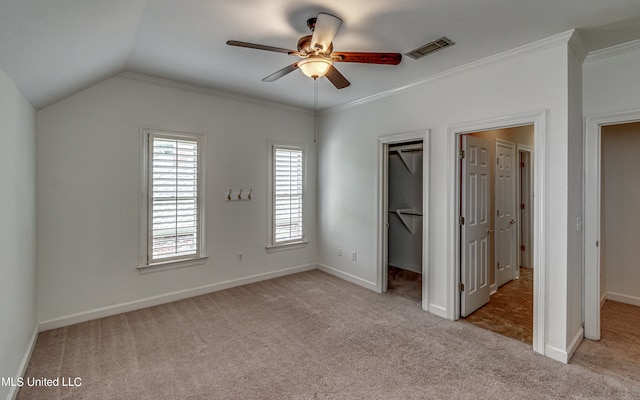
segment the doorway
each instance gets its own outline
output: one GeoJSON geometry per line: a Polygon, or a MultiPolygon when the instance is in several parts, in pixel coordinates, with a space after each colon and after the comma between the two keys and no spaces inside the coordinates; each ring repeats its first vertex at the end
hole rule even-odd
{"type": "Polygon", "coordinates": [[[637,188],[640,183],[636,177],[637,165],[637,152],[640,147],[640,111],[635,111],[594,118],[587,118],[585,167],[585,257],[584,300],[585,338],[599,340],[601,336],[600,327],[601,309],[607,299],[640,307],[640,276],[635,269],[635,245],[632,238],[636,236],[634,222],[638,220],[636,210],[640,197],[637,188]]]}
{"type": "Polygon", "coordinates": [[[422,141],[389,144],[387,158],[388,164],[387,184],[388,230],[388,269],[387,292],[421,302],[422,296],[422,224],[423,212],[422,204],[423,182],[423,145],[422,141]]]}
{"type": "Polygon", "coordinates": [[[460,235],[460,316],[475,324],[522,341],[533,344],[533,270],[532,255],[533,219],[532,199],[534,128],[533,124],[521,126],[467,133],[459,136],[459,179],[460,235]]]}
{"type": "Polygon", "coordinates": [[[429,130],[379,137],[379,224],[379,255],[378,262],[379,284],[378,288],[381,293],[391,291],[404,297],[414,298],[423,309],[428,310],[428,212],[428,165],[428,139],[429,130]]]}

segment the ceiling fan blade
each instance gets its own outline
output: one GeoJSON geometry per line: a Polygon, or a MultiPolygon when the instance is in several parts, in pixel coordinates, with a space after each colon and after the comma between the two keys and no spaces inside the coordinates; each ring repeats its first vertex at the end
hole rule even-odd
{"type": "Polygon", "coordinates": [[[298,63],[294,63],[262,79],[263,82],[271,82],[276,80],[294,71],[298,68],[298,63]]]}
{"type": "Polygon", "coordinates": [[[319,47],[323,53],[328,49],[343,21],[339,18],[333,15],[325,13],[319,13],[315,23],[313,34],[311,41],[311,47],[315,49],[319,47]]]}
{"type": "Polygon", "coordinates": [[[350,82],[332,65],[324,76],[338,89],[342,89],[350,85],[350,82]]]}
{"type": "Polygon", "coordinates": [[[297,53],[296,51],[277,47],[264,45],[245,42],[232,40],[226,41],[227,45],[256,49],[275,52],[283,53],[287,54],[292,53],[297,53]]]}
{"type": "Polygon", "coordinates": [[[335,52],[330,55],[335,61],[340,62],[366,63],[375,64],[397,65],[401,62],[402,56],[400,53],[387,53],[365,52],[335,52]]]}

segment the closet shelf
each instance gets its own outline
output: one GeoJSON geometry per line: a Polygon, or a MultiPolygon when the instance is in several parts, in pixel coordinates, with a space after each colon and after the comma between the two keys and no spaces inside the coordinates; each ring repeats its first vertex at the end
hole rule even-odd
{"type": "Polygon", "coordinates": [[[389,210],[389,213],[392,213],[398,216],[398,217],[407,230],[412,234],[414,233],[413,225],[412,221],[409,221],[405,220],[406,216],[413,216],[422,217],[422,215],[423,214],[414,212],[412,209],[399,209],[395,210],[389,210]]]}

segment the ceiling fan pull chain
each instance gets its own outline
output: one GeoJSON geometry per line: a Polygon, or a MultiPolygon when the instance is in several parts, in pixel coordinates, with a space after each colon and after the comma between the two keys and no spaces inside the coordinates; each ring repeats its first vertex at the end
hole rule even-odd
{"type": "Polygon", "coordinates": [[[317,142],[318,136],[317,114],[318,98],[318,79],[314,77],[314,112],[313,116],[314,124],[314,143],[317,142]]]}

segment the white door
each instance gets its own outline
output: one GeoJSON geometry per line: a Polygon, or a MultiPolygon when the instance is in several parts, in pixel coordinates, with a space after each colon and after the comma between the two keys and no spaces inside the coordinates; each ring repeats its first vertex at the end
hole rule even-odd
{"type": "Polygon", "coordinates": [[[516,211],[515,160],[514,156],[515,148],[513,143],[496,140],[495,199],[495,218],[494,222],[495,236],[495,266],[497,287],[501,286],[515,278],[516,248],[516,211]]]}
{"type": "Polygon", "coordinates": [[[470,136],[462,135],[464,153],[461,163],[462,170],[461,215],[460,227],[461,231],[461,279],[463,284],[461,288],[461,316],[466,317],[489,302],[490,296],[489,270],[490,214],[490,188],[489,141],[470,136]]]}

